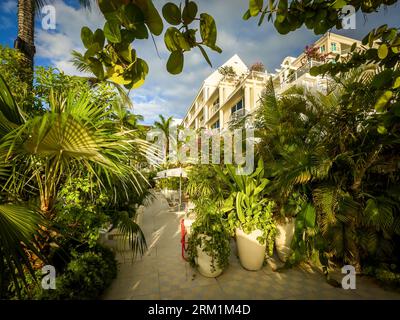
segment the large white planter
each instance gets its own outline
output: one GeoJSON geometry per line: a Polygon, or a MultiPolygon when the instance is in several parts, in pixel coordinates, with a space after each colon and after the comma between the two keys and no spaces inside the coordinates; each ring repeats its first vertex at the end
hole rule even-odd
{"type": "Polygon", "coordinates": [[[184,225],[186,232],[188,236],[191,234],[191,227],[195,220],[196,219],[185,218],[184,221],[184,225]]]}
{"type": "MultiPolygon", "coordinates": [[[[196,261],[198,266],[198,270],[203,276],[208,277],[216,277],[220,275],[223,271],[222,269],[217,266],[215,261],[215,270],[213,271],[211,265],[212,267],[212,257],[199,246],[197,246],[197,257],[196,261]]],[[[207,240],[212,239],[208,236],[204,235],[200,235],[201,237],[205,237],[207,240]]]]}
{"type": "Polygon", "coordinates": [[[295,229],[295,219],[291,219],[285,218],[285,221],[277,223],[277,234],[275,240],[275,244],[277,252],[279,258],[282,262],[286,262],[292,253],[291,247],[291,243],[294,235],[295,229]]]}
{"type": "Polygon", "coordinates": [[[242,229],[236,228],[236,239],[239,257],[241,264],[245,269],[253,271],[261,269],[265,258],[266,244],[262,244],[256,239],[262,235],[262,230],[255,230],[249,234],[246,234],[242,229]]]}

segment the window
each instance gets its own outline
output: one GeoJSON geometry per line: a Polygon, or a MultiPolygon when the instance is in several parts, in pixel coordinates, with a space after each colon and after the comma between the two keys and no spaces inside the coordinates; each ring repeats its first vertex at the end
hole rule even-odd
{"type": "Polygon", "coordinates": [[[337,44],[334,42],[332,42],[331,45],[331,50],[332,52],[336,52],[337,50],[337,44]]]}
{"type": "Polygon", "coordinates": [[[218,98],[214,101],[213,106],[215,106],[219,104],[219,98],[218,98]]]}
{"type": "Polygon", "coordinates": [[[325,45],[322,45],[320,48],[320,53],[322,53],[326,51],[326,49],[325,45]]]}
{"type": "Polygon", "coordinates": [[[216,129],[220,128],[220,123],[218,119],[216,122],[212,124],[211,129],[216,129]]]}
{"type": "Polygon", "coordinates": [[[231,112],[232,114],[238,111],[239,110],[243,109],[243,100],[240,100],[236,105],[231,108],[231,112]]]}

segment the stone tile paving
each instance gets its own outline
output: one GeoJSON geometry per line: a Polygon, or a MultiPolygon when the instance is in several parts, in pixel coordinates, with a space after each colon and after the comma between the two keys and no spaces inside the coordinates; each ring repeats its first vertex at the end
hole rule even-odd
{"type": "Polygon", "coordinates": [[[142,219],[142,228],[146,236],[149,248],[147,253],[139,260],[133,261],[129,253],[116,255],[119,261],[119,272],[117,277],[104,295],[102,299],[135,300],[145,300],[170,299],[183,300],[187,299],[202,300],[231,299],[237,300],[244,299],[256,299],[260,300],[275,299],[400,299],[400,293],[388,291],[380,287],[371,279],[364,277],[357,277],[357,290],[346,290],[339,288],[335,288],[326,283],[324,277],[318,272],[311,273],[298,268],[293,268],[284,272],[273,272],[270,266],[265,266],[262,270],[255,272],[247,271],[242,268],[235,254],[233,243],[230,265],[219,278],[207,278],[202,276],[181,258],[180,235],[180,226],[179,222],[182,216],[170,210],[167,201],[158,193],[153,203],[146,207],[142,219]]]}

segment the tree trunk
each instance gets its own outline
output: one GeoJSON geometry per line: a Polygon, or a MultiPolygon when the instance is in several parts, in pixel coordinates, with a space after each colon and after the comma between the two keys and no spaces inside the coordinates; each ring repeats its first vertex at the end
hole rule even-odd
{"type": "Polygon", "coordinates": [[[18,0],[18,36],[14,43],[14,47],[22,52],[24,56],[23,62],[25,67],[27,67],[31,72],[26,75],[21,75],[23,81],[28,83],[30,88],[32,87],[33,79],[33,59],[35,54],[34,37],[34,27],[35,9],[34,0],[18,0]]]}

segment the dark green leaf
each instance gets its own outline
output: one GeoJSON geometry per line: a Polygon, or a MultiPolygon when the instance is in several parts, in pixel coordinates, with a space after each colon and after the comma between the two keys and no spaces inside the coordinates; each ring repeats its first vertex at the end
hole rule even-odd
{"type": "Polygon", "coordinates": [[[337,0],[333,3],[332,8],[337,9],[341,9],[348,4],[347,3],[345,0],[337,0]]]}
{"type": "Polygon", "coordinates": [[[122,1],[120,0],[97,0],[99,7],[103,14],[110,13],[116,11],[122,5],[122,1]]]}
{"type": "Polygon", "coordinates": [[[198,8],[196,3],[192,1],[189,1],[187,5],[185,6],[182,14],[182,18],[185,24],[189,24],[193,22],[194,18],[195,19],[198,12],[198,8]]]}
{"type": "Polygon", "coordinates": [[[121,37],[121,31],[119,23],[118,23],[114,21],[108,21],[105,23],[104,30],[104,34],[108,41],[112,43],[120,43],[122,38],[121,37]]]}
{"type": "Polygon", "coordinates": [[[89,59],[90,63],[89,64],[91,70],[96,77],[101,80],[104,79],[104,70],[103,65],[98,59],[91,57],[89,59]]]}
{"type": "Polygon", "coordinates": [[[210,47],[214,47],[216,45],[217,35],[217,30],[215,20],[209,15],[203,12],[200,16],[201,21],[200,22],[200,33],[204,44],[210,47]]]}
{"type": "Polygon", "coordinates": [[[163,16],[167,22],[173,25],[179,25],[181,22],[181,12],[179,8],[176,4],[169,2],[163,6],[162,11],[163,16]]]}
{"type": "Polygon", "coordinates": [[[246,21],[250,19],[251,17],[250,10],[248,10],[244,13],[243,18],[243,20],[247,20],[246,21]]]}
{"type": "Polygon", "coordinates": [[[263,7],[263,0],[250,0],[249,3],[249,12],[251,16],[257,16],[259,14],[263,7]]]}
{"type": "Polygon", "coordinates": [[[172,74],[177,74],[181,73],[183,69],[184,59],[183,52],[179,50],[172,52],[167,62],[167,70],[172,74]]]}
{"type": "Polygon", "coordinates": [[[161,34],[163,29],[163,24],[162,19],[160,15],[154,5],[152,1],[148,0],[141,0],[137,3],[144,13],[145,17],[145,21],[151,33],[157,36],[161,34]]]}
{"type": "Polygon", "coordinates": [[[87,49],[92,45],[93,41],[93,36],[94,36],[92,31],[87,27],[83,27],[81,30],[81,39],[86,49],[87,49]]]}
{"type": "Polygon", "coordinates": [[[305,223],[307,227],[312,228],[315,226],[315,222],[316,216],[315,207],[310,204],[308,204],[305,209],[304,216],[305,223]]]}
{"type": "Polygon", "coordinates": [[[103,30],[99,29],[97,29],[94,34],[93,38],[93,42],[97,44],[98,44],[99,47],[102,48],[104,47],[105,39],[104,33],[103,30]]]}
{"type": "Polygon", "coordinates": [[[372,86],[376,88],[381,88],[385,86],[390,83],[392,83],[392,79],[393,71],[392,69],[386,69],[379,73],[380,74],[375,75],[371,83],[372,86]]]}
{"type": "Polygon", "coordinates": [[[211,68],[212,66],[212,64],[205,50],[204,49],[201,45],[198,45],[199,48],[202,54],[206,61],[210,66],[211,68]]]}
{"type": "Polygon", "coordinates": [[[384,43],[380,45],[378,49],[378,57],[382,60],[386,58],[388,54],[389,51],[387,45],[384,43]]]}
{"type": "Polygon", "coordinates": [[[392,97],[393,96],[393,92],[389,90],[382,94],[378,100],[375,105],[375,110],[378,112],[382,112],[384,111],[386,106],[392,97]]]}

